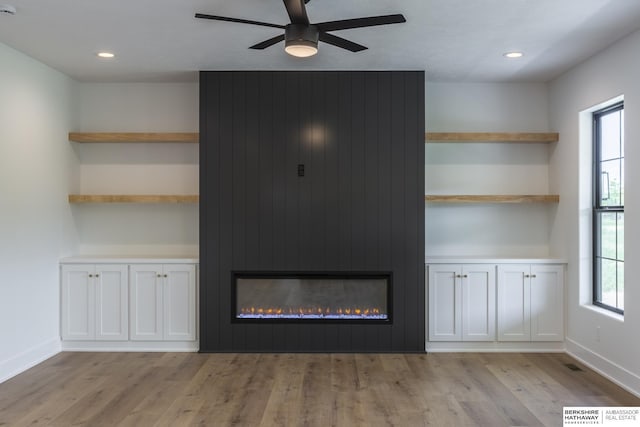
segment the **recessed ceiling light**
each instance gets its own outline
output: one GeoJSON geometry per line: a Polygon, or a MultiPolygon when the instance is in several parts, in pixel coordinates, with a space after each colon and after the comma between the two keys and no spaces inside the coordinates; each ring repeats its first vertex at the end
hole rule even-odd
{"type": "Polygon", "coordinates": [[[97,55],[98,57],[103,58],[104,58],[108,59],[116,57],[114,56],[116,55],[110,52],[102,51],[104,52],[98,52],[97,55]]]}
{"type": "Polygon", "coordinates": [[[520,58],[525,55],[522,53],[524,52],[515,51],[511,51],[513,52],[507,52],[503,54],[504,57],[509,58],[520,58]]]}
{"type": "Polygon", "coordinates": [[[0,14],[15,15],[16,13],[16,8],[13,6],[9,4],[0,4],[0,14]]]}

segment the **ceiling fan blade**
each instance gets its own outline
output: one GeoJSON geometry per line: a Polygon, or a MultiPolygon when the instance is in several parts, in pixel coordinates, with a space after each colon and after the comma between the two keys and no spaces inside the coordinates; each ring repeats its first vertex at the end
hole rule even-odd
{"type": "Polygon", "coordinates": [[[303,0],[283,0],[286,9],[292,24],[300,24],[309,25],[309,20],[306,12],[305,1],[303,0]]]}
{"type": "Polygon", "coordinates": [[[206,19],[239,23],[249,24],[268,27],[283,29],[286,27],[281,25],[249,20],[244,19],[234,18],[219,16],[197,13],[196,13],[194,18],[206,19]]]}
{"type": "Polygon", "coordinates": [[[395,14],[393,15],[388,15],[350,19],[326,22],[315,24],[319,30],[323,32],[328,31],[332,31],[356,28],[375,26],[407,22],[402,14],[395,14]]]}
{"type": "Polygon", "coordinates": [[[283,41],[284,41],[285,37],[284,34],[282,34],[254,45],[249,47],[251,48],[249,49],[254,49],[261,50],[283,41]]]}
{"type": "Polygon", "coordinates": [[[328,44],[351,51],[352,52],[357,52],[368,49],[367,47],[358,44],[337,36],[328,33],[320,32],[319,35],[319,40],[328,44]]]}

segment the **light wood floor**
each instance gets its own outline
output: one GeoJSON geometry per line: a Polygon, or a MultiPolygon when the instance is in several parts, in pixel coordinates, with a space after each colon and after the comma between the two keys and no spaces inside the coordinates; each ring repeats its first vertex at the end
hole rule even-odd
{"type": "Polygon", "coordinates": [[[198,425],[221,426],[396,426],[448,425],[507,426],[562,426],[562,406],[640,406],[640,400],[563,354],[270,354],[120,353],[61,353],[56,356],[0,385],[0,426],[40,425],[63,426],[79,425],[166,426],[198,425]],[[567,367],[568,362],[578,365],[583,371],[573,371],[567,367]]]}

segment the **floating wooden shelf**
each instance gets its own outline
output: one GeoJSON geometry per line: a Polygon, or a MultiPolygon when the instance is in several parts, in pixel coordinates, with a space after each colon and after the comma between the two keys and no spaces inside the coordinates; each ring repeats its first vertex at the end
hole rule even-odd
{"type": "Polygon", "coordinates": [[[425,195],[425,201],[435,203],[513,203],[559,203],[559,195],[425,195]]]}
{"type": "Polygon", "coordinates": [[[71,141],[82,143],[151,143],[155,142],[192,143],[199,143],[199,134],[194,132],[186,133],[149,133],[145,132],[107,133],[85,132],[70,132],[67,138],[71,141]]]}
{"type": "Polygon", "coordinates": [[[68,196],[69,203],[199,203],[199,195],[84,195],[72,194],[68,196]]]}
{"type": "Polygon", "coordinates": [[[424,134],[427,143],[448,142],[504,142],[527,143],[546,143],[557,142],[559,139],[559,133],[523,133],[519,132],[515,133],[491,132],[458,133],[445,132],[447,133],[438,133],[428,132],[424,134]]]}

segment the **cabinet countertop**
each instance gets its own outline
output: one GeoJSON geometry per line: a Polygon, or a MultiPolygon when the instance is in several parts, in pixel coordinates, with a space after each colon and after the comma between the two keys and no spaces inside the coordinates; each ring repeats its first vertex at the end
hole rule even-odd
{"type": "Polygon", "coordinates": [[[502,264],[567,264],[567,260],[560,258],[554,258],[534,257],[530,258],[502,257],[461,256],[427,256],[425,259],[425,264],[485,264],[489,263],[502,264]]]}
{"type": "Polygon", "coordinates": [[[61,264],[107,264],[105,263],[114,264],[164,264],[199,264],[199,259],[197,255],[171,256],[151,255],[153,256],[141,255],[77,255],[59,259],[61,264]]]}

